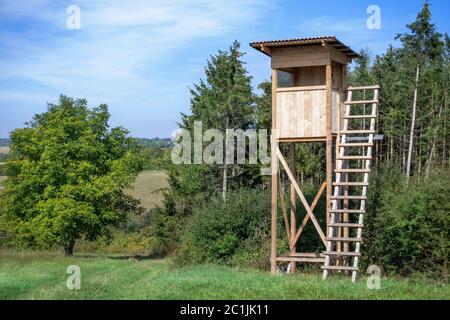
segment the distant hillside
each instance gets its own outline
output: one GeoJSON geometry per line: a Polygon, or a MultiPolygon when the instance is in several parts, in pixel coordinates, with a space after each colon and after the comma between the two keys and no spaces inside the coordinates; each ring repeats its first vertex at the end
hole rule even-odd
{"type": "Polygon", "coordinates": [[[10,140],[7,138],[0,138],[0,147],[9,147],[10,143],[10,140]]]}
{"type": "Polygon", "coordinates": [[[137,143],[141,145],[146,147],[159,148],[167,148],[172,146],[172,142],[170,138],[160,138],[156,137],[151,139],[145,138],[136,138],[137,143]]]}
{"type": "MultiPolygon", "coordinates": [[[[142,145],[146,147],[166,148],[172,146],[172,142],[170,138],[160,138],[156,137],[151,139],[145,138],[136,138],[138,144],[142,145]]],[[[0,147],[9,147],[10,145],[10,139],[6,138],[0,138],[0,147]]]]}

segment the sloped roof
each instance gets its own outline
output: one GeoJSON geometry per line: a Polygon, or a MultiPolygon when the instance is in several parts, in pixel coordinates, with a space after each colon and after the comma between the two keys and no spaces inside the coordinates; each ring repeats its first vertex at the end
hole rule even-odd
{"type": "Polygon", "coordinates": [[[302,38],[282,40],[278,40],[264,41],[254,42],[250,43],[250,46],[260,51],[269,56],[271,54],[263,50],[264,47],[268,48],[279,47],[300,46],[315,45],[320,44],[324,42],[335,48],[340,51],[348,57],[353,59],[359,57],[359,55],[349,47],[344,44],[340,41],[334,36],[323,36],[319,37],[307,38],[302,38]]]}

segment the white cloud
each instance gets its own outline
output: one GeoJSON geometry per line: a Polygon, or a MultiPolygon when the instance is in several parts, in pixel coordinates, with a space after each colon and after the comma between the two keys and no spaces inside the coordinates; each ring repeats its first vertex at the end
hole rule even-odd
{"type": "Polygon", "coordinates": [[[360,18],[355,18],[343,19],[339,17],[325,16],[312,18],[297,25],[293,28],[305,36],[315,36],[320,35],[335,36],[340,40],[347,44],[351,44],[352,48],[356,51],[364,47],[368,47],[376,53],[379,53],[385,49],[389,43],[389,41],[381,30],[369,30],[366,25],[366,20],[368,16],[364,15],[360,18]]]}
{"type": "MultiPolygon", "coordinates": [[[[27,84],[28,95],[20,95],[24,87],[16,88],[11,86],[9,98],[16,97],[18,104],[35,103],[42,105],[45,101],[30,100],[48,94],[46,101],[55,99],[57,94],[63,93],[86,98],[94,103],[100,100],[113,105],[137,104],[141,107],[150,105],[154,108],[163,107],[165,102],[174,102],[173,96],[180,95],[179,90],[186,90],[186,83],[166,78],[164,68],[172,68],[170,63],[182,50],[191,49],[198,41],[214,39],[255,23],[271,9],[267,2],[260,0],[227,1],[223,0],[127,1],[101,1],[79,0],[72,2],[81,8],[81,30],[67,30],[65,22],[68,16],[65,6],[53,1],[37,0],[33,1],[8,1],[0,5],[0,21],[14,23],[29,22],[16,29],[12,26],[0,31],[0,83],[19,83],[27,84]]],[[[174,61],[175,66],[188,69],[188,58],[184,61],[174,61]]],[[[0,96],[0,108],[3,103],[0,96]]],[[[182,75],[184,70],[177,70],[182,75]]]]}

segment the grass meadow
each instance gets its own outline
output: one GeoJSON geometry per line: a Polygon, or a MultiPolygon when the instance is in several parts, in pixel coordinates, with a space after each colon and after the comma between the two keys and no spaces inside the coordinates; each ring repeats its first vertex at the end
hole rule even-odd
{"type": "Polygon", "coordinates": [[[368,290],[365,277],[359,278],[356,284],[352,284],[348,277],[334,277],[322,282],[319,273],[311,274],[285,275],[272,276],[267,272],[255,270],[247,270],[215,265],[190,266],[175,268],[169,259],[140,261],[101,256],[84,256],[64,257],[60,252],[42,252],[1,250],[0,255],[0,299],[301,299],[450,299],[450,287],[446,284],[439,284],[423,279],[382,278],[380,290],[368,290]],[[79,265],[81,272],[81,290],[69,290],[66,286],[67,275],[66,270],[69,265],[79,265]]]}
{"type": "MultiPolygon", "coordinates": [[[[421,278],[382,278],[380,290],[368,290],[366,277],[359,278],[356,284],[352,284],[349,277],[336,276],[322,282],[320,273],[272,276],[268,272],[252,269],[243,269],[214,265],[206,265],[175,267],[170,258],[163,259],[131,260],[126,257],[98,255],[78,255],[66,257],[60,252],[19,251],[0,249],[0,299],[293,299],[443,299],[450,299],[450,289],[448,285],[421,278]],[[69,276],[66,272],[68,265],[78,265],[81,270],[81,290],[69,290],[65,285],[69,276]]],[[[160,171],[144,171],[137,178],[133,189],[127,191],[140,200],[145,208],[150,209],[161,203],[161,194],[156,191],[167,186],[167,178],[165,173],[160,171]]],[[[0,182],[6,177],[0,177],[0,182]]]]}

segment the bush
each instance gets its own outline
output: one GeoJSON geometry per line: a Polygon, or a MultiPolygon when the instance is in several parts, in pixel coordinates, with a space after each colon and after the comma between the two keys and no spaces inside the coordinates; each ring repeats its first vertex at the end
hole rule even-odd
{"type": "Polygon", "coordinates": [[[7,165],[5,164],[1,164],[0,167],[0,176],[6,176],[7,174],[7,165]]]}
{"type": "Polygon", "coordinates": [[[374,191],[369,194],[368,209],[365,231],[365,241],[362,251],[365,257],[363,261],[365,265],[374,263],[380,265],[388,272],[393,272],[406,275],[418,272],[436,276],[449,276],[449,263],[450,241],[449,235],[450,219],[450,180],[448,171],[437,171],[428,179],[417,181],[411,178],[410,184],[406,184],[400,173],[388,169],[373,176],[372,181],[376,183],[370,189],[374,191]]]}
{"type": "Polygon", "coordinates": [[[149,221],[145,222],[149,225],[137,227],[139,229],[132,231],[136,227],[132,221],[130,225],[119,228],[112,229],[110,235],[101,237],[94,241],[88,241],[84,240],[77,244],[76,250],[81,252],[88,253],[117,254],[130,256],[139,255],[153,257],[161,257],[175,250],[176,242],[173,238],[174,231],[176,226],[176,221],[174,217],[163,215],[161,209],[155,209],[149,212],[149,221]]]}
{"type": "Polygon", "coordinates": [[[181,247],[176,254],[176,262],[181,263],[222,262],[230,264],[239,264],[243,257],[252,257],[248,263],[264,264],[268,256],[268,244],[270,240],[270,195],[267,191],[242,189],[228,193],[226,202],[220,197],[215,198],[200,208],[194,208],[193,214],[185,226],[181,239],[181,247]]]}

